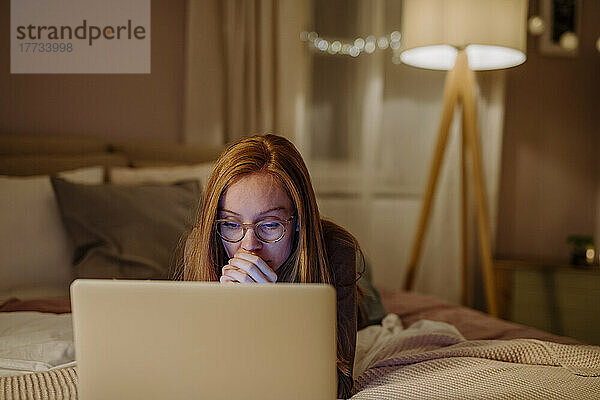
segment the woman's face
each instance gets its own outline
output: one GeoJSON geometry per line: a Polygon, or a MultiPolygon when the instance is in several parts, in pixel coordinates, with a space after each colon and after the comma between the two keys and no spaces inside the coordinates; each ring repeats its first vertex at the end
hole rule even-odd
{"type": "MultiPolygon", "coordinates": [[[[252,224],[267,219],[274,219],[284,221],[288,220],[294,213],[291,200],[281,183],[268,173],[258,172],[242,177],[233,184],[222,194],[219,202],[218,219],[230,219],[236,222],[247,224],[252,224]]],[[[220,239],[230,259],[237,251],[245,251],[257,255],[262,259],[275,271],[283,264],[290,255],[297,221],[293,220],[291,223],[285,224],[286,230],[285,234],[281,240],[270,243],[260,241],[255,234],[254,229],[249,228],[241,241],[233,243],[220,239]]]]}

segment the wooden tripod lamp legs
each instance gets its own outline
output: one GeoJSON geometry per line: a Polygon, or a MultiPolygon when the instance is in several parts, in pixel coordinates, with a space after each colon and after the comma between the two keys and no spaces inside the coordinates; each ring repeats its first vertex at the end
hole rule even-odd
{"type": "MultiPolygon", "coordinates": [[[[463,147],[465,151],[463,157],[470,151],[473,167],[473,175],[477,209],[478,232],[488,313],[497,317],[497,309],[489,227],[489,221],[483,174],[477,125],[476,101],[474,95],[474,73],[469,69],[466,52],[462,50],[458,53],[455,65],[446,78],[442,116],[438,132],[438,139],[431,167],[415,238],[409,261],[405,286],[405,290],[412,290],[416,270],[431,210],[433,200],[441,166],[448,141],[448,135],[453,116],[454,107],[457,102],[461,102],[463,106],[463,147]]],[[[466,228],[465,224],[462,237],[463,261],[466,262],[466,228]]],[[[463,226],[466,222],[465,211],[466,182],[463,182],[463,226]]],[[[466,265],[463,265],[463,299],[466,299],[466,265]]],[[[463,180],[467,174],[463,173],[463,180]]]]}
{"type": "Polygon", "coordinates": [[[457,84],[456,73],[457,71],[456,66],[453,70],[449,71],[445,81],[444,98],[442,114],[441,120],[438,132],[438,138],[429,174],[428,182],[426,188],[414,242],[407,271],[407,276],[405,282],[405,290],[412,290],[417,263],[418,263],[423,242],[426,228],[428,224],[432,202],[434,196],[439,173],[447,144],[449,131],[453,116],[454,111],[454,107],[457,101],[457,84]]]}

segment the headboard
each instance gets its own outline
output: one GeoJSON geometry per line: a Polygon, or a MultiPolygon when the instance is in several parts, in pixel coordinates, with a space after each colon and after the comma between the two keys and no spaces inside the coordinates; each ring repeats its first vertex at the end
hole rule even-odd
{"type": "Polygon", "coordinates": [[[195,145],[187,145],[168,143],[136,141],[111,141],[91,138],[73,137],[55,137],[12,135],[0,135],[0,175],[28,176],[33,175],[50,174],[79,168],[99,165],[107,168],[120,166],[141,167],[191,164],[214,161],[222,151],[223,147],[206,147],[195,145]]]}

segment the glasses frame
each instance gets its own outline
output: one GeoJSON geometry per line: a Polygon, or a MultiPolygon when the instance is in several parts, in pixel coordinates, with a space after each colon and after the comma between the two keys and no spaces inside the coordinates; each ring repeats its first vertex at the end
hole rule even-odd
{"type": "Polygon", "coordinates": [[[272,222],[277,222],[283,225],[284,230],[281,236],[277,240],[267,241],[262,239],[255,233],[258,240],[264,243],[275,243],[283,239],[283,238],[287,232],[286,226],[290,223],[295,219],[295,215],[293,215],[286,220],[281,220],[277,218],[265,219],[258,221],[258,222],[246,224],[237,222],[230,219],[219,219],[215,221],[215,229],[219,237],[220,237],[227,242],[232,243],[237,243],[243,240],[249,228],[255,229],[256,226],[262,223],[271,221],[272,222]],[[220,233],[217,225],[221,222],[232,222],[239,223],[242,227],[243,233],[240,239],[234,241],[226,238],[220,233]]]}

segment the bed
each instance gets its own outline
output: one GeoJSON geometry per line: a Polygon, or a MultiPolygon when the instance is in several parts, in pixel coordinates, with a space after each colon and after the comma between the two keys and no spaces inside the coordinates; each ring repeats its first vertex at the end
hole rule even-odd
{"type": "MultiPolygon", "coordinates": [[[[149,279],[167,277],[179,246],[178,239],[193,219],[193,206],[210,171],[214,158],[223,149],[164,144],[113,142],[91,139],[0,136],[0,211],[4,221],[0,230],[0,389],[0,399],[36,398],[47,399],[77,398],[77,368],[75,363],[68,286],[74,276],[149,279]],[[157,222],[149,217],[166,207],[175,209],[168,218],[157,222]],[[139,243],[167,243],[150,250],[139,243]],[[143,207],[131,207],[131,199],[145,202],[143,207]],[[126,230],[111,221],[128,221],[126,230]],[[131,236],[140,237],[139,241],[127,241],[131,236]],[[147,232],[161,230],[159,237],[147,232]],[[96,215],[85,214],[92,207],[96,215]],[[33,249],[31,243],[41,243],[33,249]]],[[[355,385],[352,397],[357,399],[409,398],[600,398],[600,348],[492,317],[480,312],[424,295],[379,287],[378,291],[385,309],[384,320],[359,331],[354,371],[355,385]]]]}

